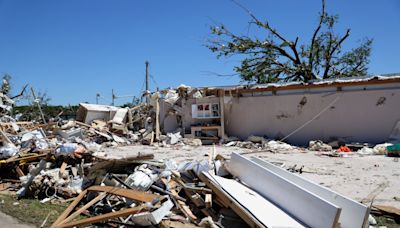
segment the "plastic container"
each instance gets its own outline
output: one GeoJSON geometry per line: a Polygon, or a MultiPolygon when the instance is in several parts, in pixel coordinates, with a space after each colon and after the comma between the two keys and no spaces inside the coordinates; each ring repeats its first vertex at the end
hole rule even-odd
{"type": "Polygon", "coordinates": [[[400,144],[395,144],[391,146],[387,146],[387,156],[394,157],[399,157],[400,155],[400,144]]]}

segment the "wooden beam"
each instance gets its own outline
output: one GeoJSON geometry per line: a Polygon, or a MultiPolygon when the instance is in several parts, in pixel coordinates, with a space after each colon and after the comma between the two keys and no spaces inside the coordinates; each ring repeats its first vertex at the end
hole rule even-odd
{"type": "Polygon", "coordinates": [[[25,176],[25,175],[19,166],[15,166],[17,167],[15,169],[19,177],[25,176]]]}
{"type": "Polygon", "coordinates": [[[225,113],[224,106],[224,93],[222,89],[219,94],[220,102],[219,100],[220,105],[219,106],[220,122],[221,126],[220,131],[221,129],[221,136],[220,134],[221,139],[225,140],[225,116],[224,111],[225,113]]]}
{"type": "Polygon", "coordinates": [[[79,203],[83,198],[86,195],[87,191],[88,190],[85,190],[79,194],[76,198],[67,208],[57,219],[51,226],[51,228],[55,228],[57,224],[64,220],[64,219],[68,217],[68,216],[79,203]]]}
{"type": "Polygon", "coordinates": [[[206,208],[212,208],[212,194],[206,194],[205,197],[205,204],[206,208]]]}
{"type": "Polygon", "coordinates": [[[155,99],[156,105],[155,109],[156,111],[156,118],[155,123],[156,121],[155,128],[155,140],[158,141],[159,141],[160,133],[160,108],[159,99],[158,95],[156,101],[155,99]]]}
{"type": "Polygon", "coordinates": [[[15,146],[14,144],[8,137],[5,133],[4,131],[0,130],[0,136],[4,143],[5,142],[8,144],[15,146]]]}
{"type": "Polygon", "coordinates": [[[7,183],[9,182],[5,183],[1,183],[0,186],[0,191],[3,191],[9,188],[10,188],[11,184],[12,183],[7,183]]]}
{"type": "Polygon", "coordinates": [[[5,161],[5,163],[8,163],[20,161],[33,161],[39,158],[45,157],[47,156],[47,152],[46,154],[35,155],[23,157],[19,158],[11,157],[3,161],[5,161]]]}
{"type": "Polygon", "coordinates": [[[107,193],[103,192],[96,197],[82,207],[78,210],[69,216],[64,220],[60,222],[60,223],[56,225],[59,226],[63,224],[67,223],[71,221],[78,216],[84,211],[101,200],[105,197],[106,197],[107,193]]]}
{"type": "Polygon", "coordinates": [[[197,218],[192,212],[189,207],[190,206],[187,206],[185,202],[178,199],[179,196],[176,190],[177,189],[170,189],[171,193],[171,198],[174,202],[180,211],[191,221],[195,221],[197,218]]]}
{"type": "Polygon", "coordinates": [[[60,171],[59,171],[61,175],[64,175],[65,169],[66,171],[67,163],[65,162],[63,162],[60,168],[60,171]]]}
{"type": "Polygon", "coordinates": [[[200,228],[200,227],[190,223],[184,223],[176,221],[167,220],[163,220],[159,225],[160,228],[200,228]]]}
{"type": "Polygon", "coordinates": [[[95,223],[106,221],[115,218],[123,217],[140,212],[145,207],[143,206],[137,206],[139,207],[135,207],[118,211],[116,212],[112,212],[101,215],[95,216],[90,218],[84,219],[66,224],[62,224],[60,227],[66,228],[79,227],[85,226],[88,225],[95,223]]]}
{"type": "MultiPolygon", "coordinates": [[[[218,218],[211,210],[206,207],[206,203],[205,202],[200,195],[201,194],[196,193],[190,196],[191,201],[195,204],[196,208],[202,212],[206,217],[211,216],[214,221],[217,221],[218,219],[218,218]]],[[[187,195],[191,194],[189,193],[191,192],[187,191],[187,195]]]]}
{"type": "Polygon", "coordinates": [[[86,190],[91,191],[100,192],[104,192],[115,195],[128,198],[134,200],[142,202],[150,202],[161,196],[153,194],[152,194],[132,189],[126,189],[117,187],[109,186],[93,186],[89,188],[86,190]]]}

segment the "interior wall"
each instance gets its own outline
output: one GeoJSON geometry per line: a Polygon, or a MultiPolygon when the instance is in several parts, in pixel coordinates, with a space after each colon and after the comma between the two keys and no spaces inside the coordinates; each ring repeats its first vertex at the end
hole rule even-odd
{"type": "MultiPolygon", "coordinates": [[[[183,125],[184,129],[187,133],[190,132],[191,126],[194,125],[198,125],[210,123],[214,120],[210,118],[198,119],[196,119],[192,118],[192,104],[211,103],[219,103],[219,97],[205,97],[201,98],[190,98],[186,100],[185,99],[184,112],[183,125]]],[[[218,119],[215,120],[219,120],[219,117],[218,119]]]]}

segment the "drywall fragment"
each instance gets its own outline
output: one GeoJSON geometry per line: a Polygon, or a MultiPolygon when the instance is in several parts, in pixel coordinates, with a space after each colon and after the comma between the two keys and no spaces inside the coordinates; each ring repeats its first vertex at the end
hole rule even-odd
{"type": "Polygon", "coordinates": [[[1,147],[0,148],[0,158],[5,159],[3,158],[8,158],[14,156],[19,152],[18,148],[13,145],[9,144],[6,145],[1,147]]]}
{"type": "Polygon", "coordinates": [[[167,200],[162,204],[160,208],[151,212],[148,212],[138,213],[132,216],[132,220],[136,225],[143,226],[150,226],[159,224],[164,217],[171,213],[170,211],[173,207],[174,205],[171,200],[167,196],[167,200]]]}

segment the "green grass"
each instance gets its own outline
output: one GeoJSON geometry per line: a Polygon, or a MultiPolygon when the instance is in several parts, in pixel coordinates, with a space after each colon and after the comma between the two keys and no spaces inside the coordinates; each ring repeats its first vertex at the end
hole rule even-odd
{"type": "Polygon", "coordinates": [[[396,221],[394,219],[385,217],[386,216],[378,216],[380,217],[374,216],[375,220],[376,218],[377,223],[378,224],[374,227],[385,226],[388,228],[396,228],[400,227],[400,224],[396,223],[396,221]]]}
{"type": "Polygon", "coordinates": [[[46,217],[50,214],[45,227],[49,227],[58,217],[65,209],[67,205],[65,206],[58,205],[54,205],[49,203],[42,204],[39,200],[35,199],[25,199],[17,200],[12,196],[4,195],[0,195],[0,202],[5,202],[0,204],[0,211],[13,217],[25,223],[34,225],[40,227],[46,217]],[[16,202],[20,203],[17,206],[12,204],[16,202]]]}
{"type": "MultiPolygon", "coordinates": [[[[68,205],[61,206],[48,203],[42,204],[39,200],[35,199],[26,199],[16,200],[15,197],[8,195],[0,195],[0,211],[13,217],[27,224],[35,225],[36,227],[40,227],[40,226],[48,215],[50,212],[50,215],[45,226],[45,227],[49,227],[58,217],[66,208],[68,205]],[[20,203],[17,206],[12,204],[16,202],[20,203]]],[[[374,227],[385,226],[389,228],[394,228],[399,227],[399,224],[394,221],[393,219],[382,216],[374,216],[378,224],[374,227]]],[[[78,220],[86,217],[84,216],[79,216],[78,220]]]]}

